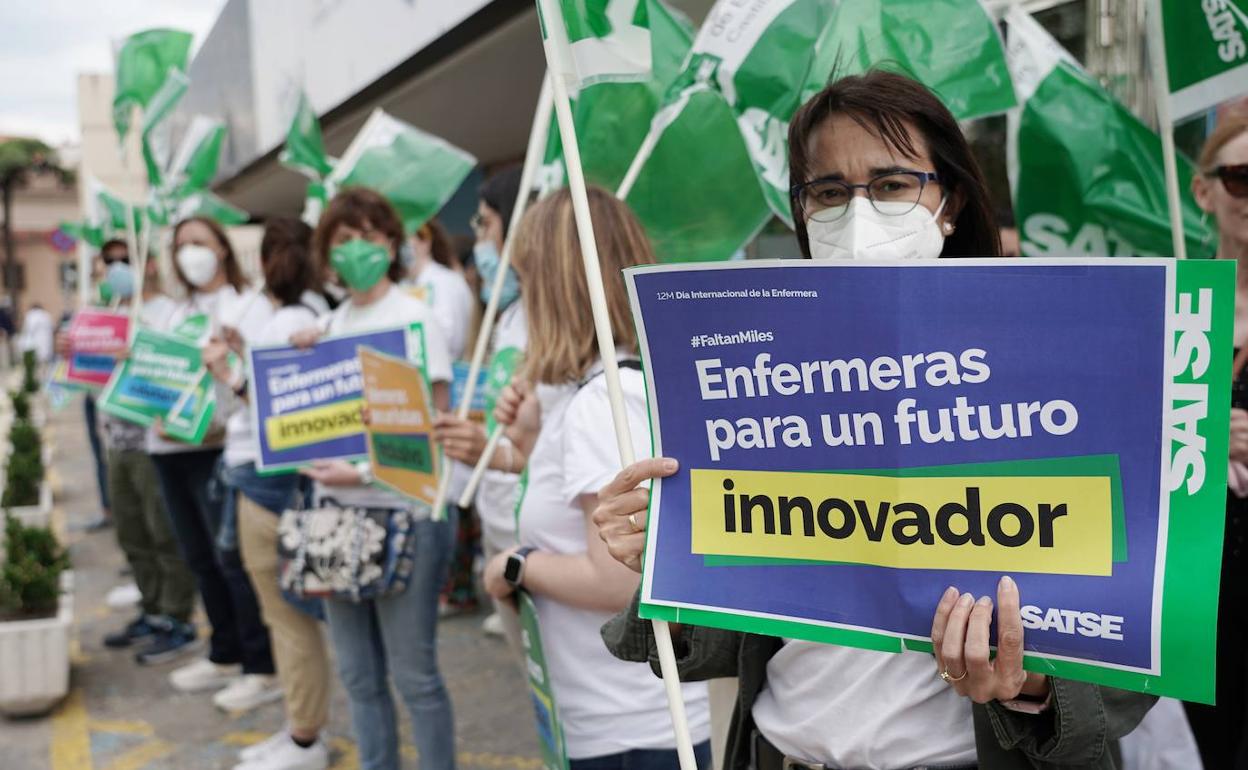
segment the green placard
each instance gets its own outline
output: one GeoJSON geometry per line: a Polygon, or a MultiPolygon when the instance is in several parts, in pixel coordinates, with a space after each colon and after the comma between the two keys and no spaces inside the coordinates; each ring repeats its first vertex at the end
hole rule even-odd
{"type": "Polygon", "coordinates": [[[536,723],[544,770],[567,770],[569,766],[563,729],[557,713],[555,699],[544,654],[537,611],[532,599],[528,593],[522,590],[516,593],[521,626],[522,640],[526,655],[526,668],[536,723]]]}

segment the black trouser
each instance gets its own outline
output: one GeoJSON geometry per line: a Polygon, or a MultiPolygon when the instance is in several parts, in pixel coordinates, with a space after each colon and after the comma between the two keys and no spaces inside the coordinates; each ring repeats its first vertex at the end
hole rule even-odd
{"type": "Polygon", "coordinates": [[[1243,520],[1244,509],[1242,501],[1231,500],[1228,507],[1220,585],[1217,626],[1216,677],[1216,707],[1185,702],[1185,709],[1206,770],[1243,770],[1248,768],[1248,746],[1244,743],[1248,731],[1248,521],[1243,520]]]}
{"type": "Polygon", "coordinates": [[[209,659],[218,664],[241,663],[246,674],[271,674],[275,672],[268,631],[262,621],[256,597],[237,550],[221,551],[216,547],[216,534],[220,524],[222,500],[213,471],[222,451],[216,449],[152,455],[161,489],[179,547],[196,580],[212,630],[209,659]]]}

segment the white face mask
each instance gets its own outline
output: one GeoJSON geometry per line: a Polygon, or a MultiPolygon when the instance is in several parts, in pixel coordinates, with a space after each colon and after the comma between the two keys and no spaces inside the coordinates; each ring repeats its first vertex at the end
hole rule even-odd
{"type": "Polygon", "coordinates": [[[873,205],[866,197],[854,197],[848,205],[848,211],[832,222],[808,220],[806,224],[811,254],[814,259],[878,259],[882,260],[938,258],[943,250],[944,236],[937,220],[945,204],[944,199],[934,214],[924,206],[907,203],[881,201],[873,205]],[[908,212],[895,215],[881,213],[876,206],[886,210],[911,208],[908,212]]]}
{"type": "Polygon", "coordinates": [[[182,274],[194,287],[201,288],[211,282],[218,272],[218,258],[216,252],[205,246],[193,244],[186,244],[176,251],[175,259],[182,274]]]}

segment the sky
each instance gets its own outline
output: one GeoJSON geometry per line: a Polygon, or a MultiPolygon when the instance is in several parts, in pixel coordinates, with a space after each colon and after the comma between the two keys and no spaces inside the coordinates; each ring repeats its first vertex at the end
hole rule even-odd
{"type": "Polygon", "coordinates": [[[77,78],[80,73],[97,73],[113,71],[113,43],[135,32],[152,27],[174,27],[194,34],[192,56],[208,33],[226,0],[0,0],[0,135],[33,136],[55,146],[78,141],[77,78]]]}

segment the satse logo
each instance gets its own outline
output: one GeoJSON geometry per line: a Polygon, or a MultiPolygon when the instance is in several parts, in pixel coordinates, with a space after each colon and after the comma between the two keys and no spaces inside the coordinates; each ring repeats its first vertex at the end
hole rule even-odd
{"type": "Polygon", "coordinates": [[[1208,384],[1200,382],[1177,382],[1178,378],[1189,371],[1191,380],[1200,380],[1207,372],[1211,354],[1209,336],[1213,298],[1211,289],[1201,288],[1197,296],[1197,306],[1193,308],[1193,294],[1179,293],[1178,310],[1174,317],[1174,326],[1178,334],[1170,361],[1171,394],[1166,429],[1167,444],[1173,448],[1173,453],[1167,452],[1169,464],[1166,476],[1170,492],[1175,492],[1186,482],[1187,493],[1192,496],[1201,490],[1205,479],[1205,437],[1199,434],[1199,424],[1208,414],[1208,384]]]}
{"type": "Polygon", "coordinates": [[[1026,605],[1021,608],[1021,615],[1024,628],[1032,630],[1049,630],[1064,634],[1099,638],[1118,641],[1123,640],[1122,629],[1124,618],[1121,616],[1055,608],[1042,609],[1033,605],[1026,605]]]}
{"type": "Polygon", "coordinates": [[[1240,25],[1248,29],[1248,16],[1230,0],[1203,0],[1202,5],[1212,37],[1218,44],[1217,48],[1219,57],[1224,63],[1230,64],[1244,57],[1248,50],[1240,25]]]}

